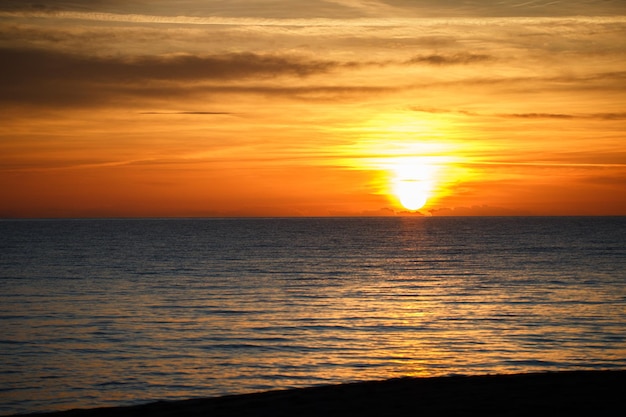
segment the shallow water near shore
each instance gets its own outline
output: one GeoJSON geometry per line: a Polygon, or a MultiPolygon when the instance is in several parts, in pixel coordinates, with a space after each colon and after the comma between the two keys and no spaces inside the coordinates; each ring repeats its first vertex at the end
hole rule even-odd
{"type": "Polygon", "coordinates": [[[626,217],[430,218],[384,218],[99,220],[42,220],[0,221],[0,414],[140,403],[157,399],[183,399],[403,376],[509,373],[555,370],[626,368],[626,217]]]}

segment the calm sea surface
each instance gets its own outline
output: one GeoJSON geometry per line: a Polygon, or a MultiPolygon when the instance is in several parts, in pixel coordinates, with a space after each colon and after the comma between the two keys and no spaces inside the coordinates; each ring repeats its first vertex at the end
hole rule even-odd
{"type": "Polygon", "coordinates": [[[180,399],[411,375],[483,374],[553,370],[626,368],[626,218],[528,218],[378,218],[0,221],[0,414],[139,403],[159,399],[180,399]]]}

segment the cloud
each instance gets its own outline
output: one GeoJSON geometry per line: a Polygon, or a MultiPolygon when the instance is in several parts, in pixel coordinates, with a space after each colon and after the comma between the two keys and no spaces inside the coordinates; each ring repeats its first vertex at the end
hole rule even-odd
{"type": "MultiPolygon", "coordinates": [[[[105,99],[122,99],[126,96],[160,97],[196,94],[207,90],[207,83],[220,84],[213,89],[217,92],[230,82],[272,80],[282,77],[306,77],[316,74],[327,73],[334,69],[346,65],[331,61],[313,60],[291,55],[266,55],[250,53],[231,53],[203,56],[189,55],[142,56],[131,58],[112,56],[91,56],[35,49],[0,48],[0,61],[4,63],[0,68],[0,102],[63,104],[86,104],[105,99]]],[[[240,84],[234,88],[242,89],[240,84]]]]}
{"type": "Polygon", "coordinates": [[[502,0],[498,1],[470,0],[382,0],[382,2],[402,10],[407,14],[420,12],[424,16],[478,16],[487,17],[528,16],[575,16],[586,15],[609,16],[624,13],[624,7],[623,0],[554,0],[550,1],[540,0],[502,0]]]}
{"type": "Polygon", "coordinates": [[[137,1],[111,0],[32,0],[3,0],[0,4],[0,10],[41,11],[92,11],[130,13],[144,13],[148,11],[162,15],[179,16],[183,15],[220,16],[315,17],[323,16],[341,18],[372,15],[385,17],[392,16],[448,17],[461,16],[499,17],[514,16],[573,16],[588,15],[607,16],[624,14],[623,0],[555,0],[551,1],[529,0],[501,0],[497,2],[488,2],[481,0],[243,0],[214,1],[210,2],[204,0],[180,0],[175,2],[166,0],[137,1]]]}
{"type": "Polygon", "coordinates": [[[532,215],[531,212],[524,210],[519,210],[501,207],[482,205],[483,206],[460,207],[433,209],[428,212],[433,216],[517,216],[532,215]]]}
{"type": "Polygon", "coordinates": [[[626,120],[626,112],[616,112],[614,113],[599,113],[577,114],[547,113],[527,113],[505,114],[501,114],[497,116],[508,118],[535,119],[579,119],[602,120],[626,120]]]}
{"type": "Polygon", "coordinates": [[[472,111],[460,109],[450,109],[429,107],[415,106],[410,106],[409,109],[413,111],[421,113],[438,114],[458,114],[468,116],[482,116],[479,113],[472,111]]]}
{"type": "Polygon", "coordinates": [[[140,112],[140,114],[147,115],[230,115],[235,114],[230,112],[220,112],[214,111],[216,112],[202,111],[181,111],[169,112],[149,111],[144,112],[140,112]]]}
{"type": "Polygon", "coordinates": [[[484,54],[462,53],[447,55],[435,54],[416,56],[405,62],[408,64],[419,64],[442,65],[450,65],[469,64],[493,60],[492,56],[484,54]]]}
{"type": "Polygon", "coordinates": [[[199,56],[184,54],[157,56],[143,56],[131,58],[87,56],[68,53],[33,49],[13,49],[5,48],[0,50],[1,61],[5,63],[0,70],[1,77],[17,82],[30,81],[41,79],[66,79],[113,82],[130,82],[156,80],[179,81],[206,80],[227,80],[254,77],[269,77],[289,75],[306,76],[322,72],[327,72],[338,64],[328,61],[313,61],[291,56],[262,55],[251,53],[232,53],[219,55],[199,56]]]}
{"type": "Polygon", "coordinates": [[[135,17],[151,15],[155,17],[187,18],[224,17],[241,17],[282,19],[289,18],[314,18],[319,17],[347,19],[363,16],[373,15],[377,16],[395,14],[402,15],[403,10],[397,10],[384,4],[371,1],[365,3],[361,0],[239,0],[216,1],[196,0],[179,0],[175,2],[168,0],[152,0],[148,2],[132,2],[121,0],[84,0],[80,1],[46,0],[44,5],[41,1],[36,3],[23,0],[4,0],[0,5],[0,10],[25,13],[67,13],[116,14],[131,15],[135,17]]]}
{"type": "Polygon", "coordinates": [[[594,117],[595,118],[603,120],[626,120],[626,112],[617,112],[613,113],[597,113],[593,115],[594,117]]]}
{"type": "MultiPolygon", "coordinates": [[[[582,180],[590,184],[603,186],[610,187],[615,187],[623,189],[626,188],[626,166],[621,168],[621,172],[603,172],[595,173],[598,171],[594,171],[594,175],[590,175],[582,180]]],[[[616,193],[615,197],[621,196],[621,199],[626,203],[626,194],[620,193],[618,196],[616,193]]]]}
{"type": "Polygon", "coordinates": [[[575,114],[559,113],[505,113],[501,114],[491,113],[480,113],[467,110],[457,109],[434,108],[428,107],[413,106],[409,108],[415,112],[435,114],[458,114],[473,117],[499,117],[504,118],[536,120],[549,119],[565,120],[569,119],[590,120],[604,120],[608,121],[615,120],[626,120],[626,112],[621,112],[579,113],[575,114]]]}
{"type": "Polygon", "coordinates": [[[522,113],[520,114],[504,114],[500,116],[505,117],[512,118],[533,119],[573,119],[577,117],[570,114],[548,113],[522,113]]]}

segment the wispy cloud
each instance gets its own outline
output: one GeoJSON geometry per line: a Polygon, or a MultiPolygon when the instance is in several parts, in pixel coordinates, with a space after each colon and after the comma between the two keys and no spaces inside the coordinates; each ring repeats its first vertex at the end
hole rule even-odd
{"type": "MultiPolygon", "coordinates": [[[[144,56],[129,58],[110,56],[91,56],[36,49],[22,49],[0,48],[0,60],[3,64],[0,68],[0,102],[53,102],[59,105],[75,103],[83,104],[118,94],[140,96],[180,95],[200,92],[208,88],[197,83],[218,83],[247,80],[272,80],[282,77],[305,77],[329,72],[345,65],[334,61],[314,60],[292,55],[265,55],[250,53],[232,53],[203,56],[190,55],[144,56]],[[193,88],[185,87],[194,82],[193,88]]],[[[219,90],[225,86],[222,84],[214,87],[219,90]]]]}
{"type": "Polygon", "coordinates": [[[499,114],[500,117],[524,119],[579,119],[602,120],[626,120],[626,112],[617,112],[615,113],[598,113],[576,114],[548,113],[525,113],[503,114],[499,114]]]}
{"type": "Polygon", "coordinates": [[[338,64],[334,62],[317,60],[308,60],[293,56],[262,55],[251,53],[231,53],[218,55],[200,56],[181,54],[165,56],[140,56],[132,58],[106,57],[78,55],[61,52],[32,49],[14,49],[2,48],[0,52],[0,56],[5,64],[0,70],[0,74],[6,79],[19,82],[46,79],[100,80],[105,81],[128,82],[151,80],[184,80],[188,81],[201,79],[222,80],[237,79],[249,77],[269,77],[285,75],[306,76],[322,72],[327,72],[338,64]]]}
{"type": "Polygon", "coordinates": [[[414,106],[409,108],[416,112],[436,114],[457,114],[472,117],[496,117],[516,119],[543,120],[541,119],[572,120],[604,120],[608,121],[615,120],[626,120],[626,112],[616,112],[610,113],[606,112],[592,113],[507,113],[481,113],[473,111],[457,109],[434,108],[414,106]]]}
{"type": "Polygon", "coordinates": [[[128,13],[146,8],[157,11],[160,15],[215,15],[230,16],[234,15],[287,17],[292,16],[332,16],[347,17],[375,15],[380,16],[437,16],[448,17],[461,15],[466,16],[542,16],[613,15],[623,13],[623,0],[556,0],[550,1],[528,0],[503,0],[495,2],[487,2],[479,0],[297,0],[252,1],[248,0],[236,0],[208,2],[204,0],[189,0],[173,2],[166,0],[152,0],[148,2],[131,2],[119,0],[48,0],[35,2],[20,0],[3,0],[0,9],[27,11],[100,11],[128,13]]]}
{"type": "Polygon", "coordinates": [[[548,113],[521,113],[519,114],[503,114],[499,116],[504,117],[515,118],[530,119],[573,119],[577,117],[570,114],[548,113]]]}
{"type": "Polygon", "coordinates": [[[172,112],[150,111],[142,112],[138,114],[149,115],[230,115],[235,114],[230,112],[221,112],[213,111],[214,112],[207,111],[178,111],[172,112]]]}
{"type": "Polygon", "coordinates": [[[469,64],[488,61],[495,59],[491,56],[486,54],[462,53],[445,55],[443,54],[433,54],[416,56],[405,62],[407,64],[415,64],[446,65],[450,65],[469,64]]]}

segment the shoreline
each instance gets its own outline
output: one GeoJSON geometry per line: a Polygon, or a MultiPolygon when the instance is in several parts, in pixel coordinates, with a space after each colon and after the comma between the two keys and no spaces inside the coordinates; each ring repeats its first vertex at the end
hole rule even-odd
{"type": "Polygon", "coordinates": [[[179,416],[320,416],[324,417],[345,416],[462,415],[499,415],[516,416],[553,413],[557,415],[600,415],[623,407],[623,391],[626,386],[626,370],[604,370],[600,371],[570,371],[470,376],[412,377],[399,378],[380,381],[360,382],[208,398],[168,401],[159,401],[139,405],[60,411],[45,413],[25,414],[29,416],[55,417],[154,416],[160,417],[179,416]]]}

